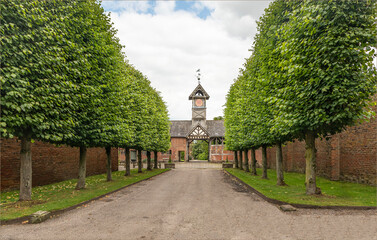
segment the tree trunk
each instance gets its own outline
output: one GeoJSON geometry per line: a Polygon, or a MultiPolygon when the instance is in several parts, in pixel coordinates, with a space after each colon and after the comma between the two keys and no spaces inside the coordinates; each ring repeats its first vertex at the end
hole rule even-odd
{"type": "Polygon", "coordinates": [[[238,155],[237,151],[234,151],[234,158],[235,164],[235,168],[238,168],[238,155]]]}
{"type": "Polygon", "coordinates": [[[107,160],[106,166],[107,168],[107,181],[112,181],[112,166],[111,151],[111,147],[106,147],[105,150],[106,150],[107,160]]]}
{"type": "Polygon", "coordinates": [[[19,200],[22,201],[27,201],[31,200],[32,188],[32,168],[31,147],[31,137],[28,133],[28,135],[20,138],[21,140],[20,163],[21,161],[20,170],[20,189],[19,200]]]}
{"type": "Polygon", "coordinates": [[[257,175],[256,168],[256,163],[255,150],[253,147],[251,150],[251,174],[255,176],[257,175]]]}
{"type": "Polygon", "coordinates": [[[244,157],[245,161],[244,159],[245,163],[245,170],[246,172],[250,172],[249,167],[248,154],[248,150],[244,150],[244,157]]]}
{"type": "Polygon", "coordinates": [[[306,187],[306,193],[307,195],[320,194],[321,190],[316,186],[316,157],[315,138],[315,133],[310,131],[306,133],[305,138],[305,146],[306,152],[305,150],[306,168],[306,179],[305,183],[306,187]]]}
{"type": "Polygon", "coordinates": [[[276,167],[277,181],[277,185],[282,186],[286,185],[286,183],[284,181],[283,165],[282,148],[281,143],[278,143],[276,146],[276,167]]]}
{"type": "Polygon", "coordinates": [[[158,152],[156,151],[154,151],[154,169],[158,169],[158,152]]]}
{"type": "Polygon", "coordinates": [[[243,159],[242,155],[243,151],[241,149],[239,152],[239,166],[240,170],[243,170],[243,159]]]}
{"type": "Polygon", "coordinates": [[[142,160],[142,150],[138,150],[138,157],[137,155],[138,159],[138,173],[142,173],[142,169],[143,165],[142,160]]]}
{"type": "Polygon", "coordinates": [[[151,161],[151,152],[149,151],[147,151],[147,170],[152,170],[151,161]]]}
{"type": "Polygon", "coordinates": [[[81,146],[83,147],[80,147],[80,153],[79,170],[79,174],[77,183],[76,188],[76,190],[84,189],[85,187],[86,168],[86,155],[87,149],[85,146],[81,146]]]}
{"type": "Polygon", "coordinates": [[[131,169],[130,164],[130,150],[129,148],[125,148],[125,176],[130,176],[130,167],[131,169]]]}
{"type": "Polygon", "coordinates": [[[263,167],[262,172],[262,179],[266,179],[268,178],[267,175],[267,160],[266,147],[264,146],[262,146],[262,169],[263,167]]]}

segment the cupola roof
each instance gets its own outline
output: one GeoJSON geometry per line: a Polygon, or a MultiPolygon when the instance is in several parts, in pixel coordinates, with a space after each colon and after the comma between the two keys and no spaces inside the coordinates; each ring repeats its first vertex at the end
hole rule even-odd
{"type": "Polygon", "coordinates": [[[196,97],[202,97],[206,99],[207,100],[211,97],[208,94],[201,85],[200,82],[198,85],[190,95],[189,98],[189,100],[191,100],[196,97]]]}

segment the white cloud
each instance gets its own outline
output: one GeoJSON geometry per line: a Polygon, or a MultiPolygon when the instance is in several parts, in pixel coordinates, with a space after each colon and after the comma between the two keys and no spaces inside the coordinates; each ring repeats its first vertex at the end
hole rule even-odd
{"type": "Polygon", "coordinates": [[[175,6],[175,2],[173,1],[158,1],[156,2],[155,11],[156,15],[168,15],[172,12],[174,11],[175,6]]]}
{"type": "MultiPolygon", "coordinates": [[[[197,17],[195,13],[184,11],[174,11],[175,1],[157,1],[154,10],[155,14],[142,14],[140,9],[149,9],[142,0],[141,3],[145,5],[139,7],[131,4],[131,7],[126,10],[112,13],[111,15],[114,26],[118,31],[118,36],[125,47],[126,54],[131,63],[151,80],[152,86],[161,92],[164,99],[167,103],[171,119],[191,119],[191,104],[188,97],[197,84],[194,72],[200,67],[202,74],[202,84],[211,97],[207,103],[207,120],[223,114],[222,107],[225,103],[225,97],[231,84],[238,74],[239,69],[244,62],[244,58],[251,56],[248,50],[251,46],[253,36],[256,32],[255,19],[260,16],[248,14],[247,7],[251,12],[255,11],[255,4],[242,2],[195,2],[195,10],[199,11],[205,7],[212,9],[212,15],[204,19],[197,17]]],[[[258,7],[261,2],[254,2],[258,7]]],[[[264,3],[266,7],[269,3],[264,3]]]]}
{"type": "Polygon", "coordinates": [[[224,27],[227,32],[233,36],[243,37],[241,38],[253,37],[256,32],[256,22],[263,13],[265,8],[268,7],[270,1],[204,1],[203,3],[209,8],[213,10],[211,17],[223,27],[224,27]]]}

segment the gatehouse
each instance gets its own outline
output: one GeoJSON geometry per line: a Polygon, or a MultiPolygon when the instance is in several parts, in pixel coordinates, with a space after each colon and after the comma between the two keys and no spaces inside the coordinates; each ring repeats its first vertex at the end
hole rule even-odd
{"type": "Polygon", "coordinates": [[[218,162],[233,161],[234,153],[231,151],[225,150],[224,142],[225,130],[223,120],[207,120],[206,115],[207,117],[206,111],[207,107],[206,103],[210,97],[199,81],[197,86],[187,98],[192,101],[192,120],[177,120],[171,121],[171,127],[170,131],[171,139],[171,148],[167,154],[162,154],[163,158],[169,156],[171,157],[172,161],[176,161],[183,160],[180,155],[184,155],[184,161],[190,161],[190,144],[195,141],[202,140],[207,142],[209,151],[208,156],[208,162],[218,162]]]}

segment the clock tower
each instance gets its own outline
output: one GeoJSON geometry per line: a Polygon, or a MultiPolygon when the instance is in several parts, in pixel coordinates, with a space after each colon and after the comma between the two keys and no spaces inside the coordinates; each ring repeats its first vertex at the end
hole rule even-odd
{"type": "Polygon", "coordinates": [[[210,96],[207,93],[201,85],[200,82],[198,85],[190,95],[188,100],[192,100],[192,127],[194,127],[199,124],[203,127],[205,128],[206,126],[206,100],[208,100],[210,96]]]}

